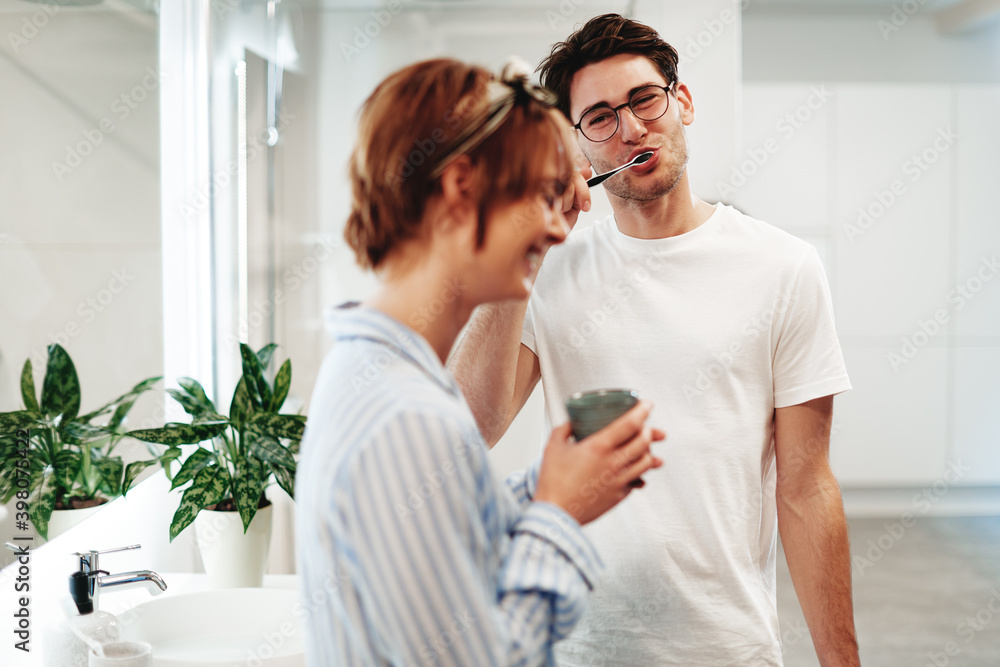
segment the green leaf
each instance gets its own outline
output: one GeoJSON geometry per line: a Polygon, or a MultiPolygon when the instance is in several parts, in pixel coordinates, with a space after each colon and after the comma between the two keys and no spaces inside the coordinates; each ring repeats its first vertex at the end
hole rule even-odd
{"type": "Polygon", "coordinates": [[[270,343],[259,350],[256,354],[257,357],[262,370],[266,370],[268,367],[272,358],[273,353],[278,347],[275,343],[270,343]]]}
{"type": "Polygon", "coordinates": [[[99,440],[110,438],[112,433],[104,427],[96,426],[78,421],[63,422],[58,429],[60,436],[65,443],[78,444],[92,443],[99,440]]]}
{"type": "Polygon", "coordinates": [[[258,358],[246,344],[240,345],[244,379],[248,378],[247,383],[252,405],[257,409],[267,409],[272,399],[272,393],[269,385],[264,375],[258,358]]]}
{"type": "Polygon", "coordinates": [[[12,412],[0,413],[0,433],[9,434],[13,435],[17,430],[28,429],[33,426],[36,425],[39,415],[26,410],[12,412]]]}
{"type": "Polygon", "coordinates": [[[266,472],[257,461],[237,460],[235,475],[233,479],[233,499],[241,516],[245,534],[257,510],[260,498],[266,482],[266,472]]]}
{"type": "Polygon", "coordinates": [[[123,496],[127,494],[138,475],[148,467],[159,462],[153,458],[153,460],[135,461],[128,464],[125,468],[124,474],[121,486],[121,493],[123,496]]]}
{"type": "Polygon", "coordinates": [[[33,376],[33,369],[30,359],[27,359],[22,369],[21,382],[21,392],[25,407],[29,411],[40,412],[40,408],[36,396],[36,391],[33,376]]]}
{"type": "Polygon", "coordinates": [[[190,424],[170,423],[159,429],[146,429],[127,432],[125,435],[144,441],[172,446],[184,444],[196,444],[212,438],[220,434],[229,426],[229,422],[225,420],[213,420],[190,424]]]}
{"type": "Polygon", "coordinates": [[[202,469],[194,478],[190,487],[183,493],[180,504],[173,517],[170,527],[170,541],[177,537],[186,527],[192,523],[200,510],[223,499],[230,484],[230,479],[224,468],[215,466],[202,469]]]}
{"type": "Polygon", "coordinates": [[[152,456],[156,456],[168,480],[172,479],[170,471],[170,464],[181,456],[183,450],[176,446],[169,447],[166,451],[161,454],[157,453],[152,445],[148,444],[146,445],[152,456]]]}
{"type": "Polygon", "coordinates": [[[103,481],[107,484],[109,493],[113,496],[117,496],[121,494],[121,482],[124,468],[124,464],[119,456],[96,459],[92,461],[93,467],[97,469],[103,481]]]}
{"type": "Polygon", "coordinates": [[[291,453],[275,439],[257,431],[253,427],[249,427],[245,436],[245,441],[250,452],[266,463],[282,466],[294,470],[296,465],[295,461],[291,453]]]}
{"type": "Polygon", "coordinates": [[[79,379],[74,365],[68,353],[58,344],[53,344],[48,347],[48,362],[41,395],[41,411],[51,417],[62,415],[62,421],[69,421],[77,416],[80,406],[81,394],[79,379]]]}
{"type": "Polygon", "coordinates": [[[145,379],[134,386],[131,390],[95,410],[80,417],[81,421],[89,421],[108,412],[113,407],[118,406],[127,399],[136,398],[143,393],[147,391],[157,382],[163,378],[158,376],[145,379]]]}
{"type": "Polygon", "coordinates": [[[258,432],[276,438],[285,438],[299,441],[303,436],[305,425],[305,418],[297,415],[288,415],[260,412],[252,415],[247,424],[248,428],[252,428],[258,432]]]}
{"type": "Polygon", "coordinates": [[[52,461],[49,462],[53,470],[53,482],[59,490],[69,493],[74,489],[76,479],[81,476],[83,456],[81,452],[67,449],[64,449],[57,452],[52,461]]]}
{"type": "Polygon", "coordinates": [[[201,408],[201,413],[213,413],[217,412],[215,405],[208,397],[201,384],[192,378],[186,377],[181,377],[176,381],[184,390],[201,408]]]}
{"type": "Polygon", "coordinates": [[[288,358],[280,368],[276,376],[274,384],[274,394],[270,406],[270,411],[276,413],[280,410],[286,399],[290,388],[291,380],[291,362],[288,358]]]}
{"type": "Polygon", "coordinates": [[[57,488],[54,472],[50,467],[44,471],[34,493],[29,499],[29,517],[37,532],[43,539],[47,539],[49,521],[54,508],[56,499],[57,488]]]}
{"type": "Polygon", "coordinates": [[[128,414],[138,399],[138,396],[133,396],[124,400],[118,404],[112,417],[106,427],[111,431],[117,432],[125,421],[128,414]]]}
{"type": "Polygon", "coordinates": [[[196,474],[206,467],[217,462],[217,457],[212,451],[203,448],[199,448],[188,457],[183,463],[180,469],[174,477],[172,483],[170,491],[186,483],[190,480],[194,478],[196,474]]]}
{"type": "Polygon", "coordinates": [[[288,495],[294,499],[294,471],[280,466],[269,465],[269,467],[279,485],[288,495]]]}
{"type": "Polygon", "coordinates": [[[237,430],[242,430],[250,410],[250,393],[247,387],[246,376],[241,377],[235,390],[230,409],[229,416],[230,420],[237,428],[237,430]]]}
{"type": "Polygon", "coordinates": [[[165,392],[169,395],[181,405],[185,412],[197,419],[204,412],[204,408],[192,397],[185,392],[172,388],[168,388],[165,392]]]}

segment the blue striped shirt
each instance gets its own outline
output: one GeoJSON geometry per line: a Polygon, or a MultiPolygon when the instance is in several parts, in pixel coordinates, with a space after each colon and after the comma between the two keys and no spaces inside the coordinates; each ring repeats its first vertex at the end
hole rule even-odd
{"type": "Polygon", "coordinates": [[[305,621],[309,666],[552,665],[552,643],[566,637],[582,615],[589,591],[604,566],[574,519],[556,505],[531,501],[538,467],[516,474],[504,484],[491,472],[486,446],[459,388],[425,339],[391,318],[373,309],[359,307],[336,310],[329,323],[336,342],[321,368],[313,396],[296,481],[296,549],[303,596],[299,610],[305,621]]]}

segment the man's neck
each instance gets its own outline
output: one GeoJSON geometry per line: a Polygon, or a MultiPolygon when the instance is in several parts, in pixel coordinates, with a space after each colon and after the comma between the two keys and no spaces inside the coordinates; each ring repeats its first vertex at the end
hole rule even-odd
{"type": "Polygon", "coordinates": [[[707,221],[716,208],[691,194],[686,172],[671,192],[655,200],[641,201],[621,198],[609,193],[609,198],[619,230],[627,236],[642,239],[652,239],[672,237],[691,231],[707,221]]]}

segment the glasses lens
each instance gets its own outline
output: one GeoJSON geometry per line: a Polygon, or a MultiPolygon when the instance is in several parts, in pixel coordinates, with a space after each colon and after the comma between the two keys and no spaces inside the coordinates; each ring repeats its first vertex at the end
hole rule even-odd
{"type": "Polygon", "coordinates": [[[605,107],[599,107],[593,109],[583,116],[580,122],[580,128],[583,133],[589,140],[597,142],[604,141],[610,138],[616,132],[618,125],[618,118],[616,113],[613,109],[605,107]]]}
{"type": "Polygon", "coordinates": [[[638,90],[629,101],[629,105],[634,115],[641,120],[650,121],[658,119],[665,114],[668,104],[668,97],[666,91],[659,87],[652,86],[638,90]]]}
{"type": "MultiPolygon", "coordinates": [[[[634,116],[643,121],[651,121],[656,120],[663,116],[667,110],[669,101],[667,93],[664,89],[658,86],[649,86],[636,92],[629,101],[629,106],[634,116]]],[[[580,128],[585,137],[591,141],[598,142],[605,141],[611,138],[617,130],[619,125],[619,112],[609,107],[598,107],[590,111],[581,118],[580,128]]]]}

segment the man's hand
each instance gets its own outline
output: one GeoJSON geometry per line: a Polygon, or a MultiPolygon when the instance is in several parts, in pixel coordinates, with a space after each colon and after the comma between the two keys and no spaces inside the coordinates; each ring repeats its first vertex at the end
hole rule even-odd
{"type": "Polygon", "coordinates": [[[562,202],[562,209],[567,222],[571,229],[575,226],[580,212],[590,211],[591,205],[590,189],[585,182],[593,175],[592,167],[577,145],[575,131],[571,129],[568,131],[574,134],[565,142],[571,149],[570,159],[575,168],[571,181],[563,195],[562,202]]]}

